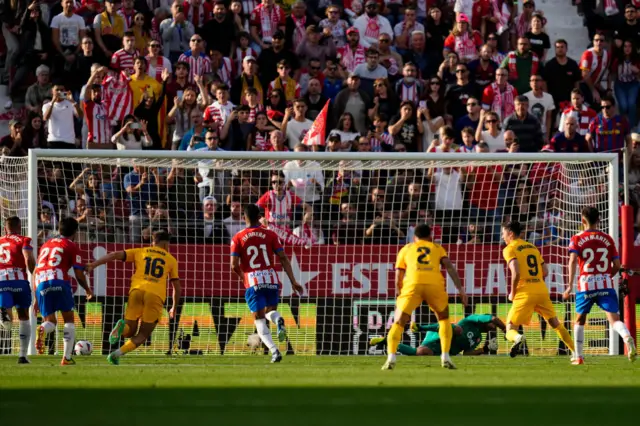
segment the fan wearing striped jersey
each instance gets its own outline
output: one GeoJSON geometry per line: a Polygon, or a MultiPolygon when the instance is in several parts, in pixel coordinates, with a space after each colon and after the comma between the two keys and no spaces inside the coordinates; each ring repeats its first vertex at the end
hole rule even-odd
{"type": "Polygon", "coordinates": [[[31,334],[31,327],[29,319],[29,309],[32,300],[27,271],[33,273],[35,266],[35,260],[30,238],[21,235],[21,221],[17,216],[6,218],[5,225],[5,234],[0,239],[0,329],[11,330],[11,319],[9,315],[11,308],[16,307],[19,323],[19,364],[28,364],[30,360],[26,358],[28,346],[31,334]]]}
{"type": "Polygon", "coordinates": [[[612,327],[623,339],[627,348],[628,357],[631,362],[635,361],[637,354],[634,340],[624,323],[620,320],[617,294],[612,279],[619,272],[621,265],[620,258],[614,240],[599,229],[600,214],[597,208],[588,206],[581,211],[583,231],[571,238],[569,248],[569,264],[568,268],[569,280],[568,286],[563,295],[564,300],[570,299],[577,268],[579,273],[576,295],[576,320],[574,326],[574,333],[576,348],[573,364],[578,365],[584,364],[583,352],[584,338],[584,325],[592,307],[595,303],[605,312],[608,320],[612,327]]]}
{"type": "Polygon", "coordinates": [[[277,326],[278,341],[282,342],[286,340],[286,332],[284,320],[277,311],[280,288],[279,278],[272,264],[273,255],[277,254],[280,262],[292,285],[293,290],[301,296],[304,290],[295,279],[289,260],[276,234],[272,231],[260,226],[260,208],[254,204],[247,204],[244,209],[244,217],[247,227],[234,236],[231,243],[231,269],[244,283],[245,289],[245,299],[253,315],[258,335],[262,341],[268,348],[272,354],[271,363],[282,361],[282,356],[272,338],[266,322],[266,318],[277,326]]]}

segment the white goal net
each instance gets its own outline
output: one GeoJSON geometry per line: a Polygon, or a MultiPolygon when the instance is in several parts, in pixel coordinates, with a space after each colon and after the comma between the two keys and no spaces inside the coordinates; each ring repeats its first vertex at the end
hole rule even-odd
{"type": "MultiPolygon", "coordinates": [[[[255,330],[252,316],[244,300],[244,287],[230,271],[229,239],[243,227],[242,206],[256,202],[264,211],[264,222],[280,235],[298,281],[306,289],[303,297],[294,296],[285,273],[280,274],[283,287],[279,310],[287,323],[289,340],[279,345],[283,353],[301,355],[370,355],[383,353],[384,348],[368,346],[369,338],[385,335],[392,322],[395,301],[394,264],[397,251],[411,238],[416,224],[430,223],[435,241],[443,244],[462,278],[471,303],[463,308],[449,279],[450,312],[454,322],[470,314],[492,314],[505,320],[508,309],[508,277],[502,255],[500,224],[511,219],[526,224],[524,238],[539,247],[551,272],[546,280],[559,318],[570,329],[574,306],[560,298],[565,285],[568,238],[580,229],[580,208],[595,204],[602,213],[604,230],[617,235],[617,161],[614,155],[496,154],[389,154],[288,153],[284,155],[206,152],[63,152],[39,149],[28,158],[3,158],[0,164],[0,207],[3,219],[14,214],[23,218],[37,246],[56,234],[57,221],[66,216],[76,217],[82,226],[76,238],[86,263],[109,252],[148,244],[152,231],[166,228],[173,236],[171,251],[179,263],[183,294],[175,320],[170,320],[166,311],[149,341],[132,354],[162,354],[169,351],[194,356],[247,355],[257,351],[246,343],[255,330]]],[[[76,299],[76,340],[90,340],[96,353],[109,353],[108,334],[116,320],[123,318],[133,265],[117,262],[96,269],[89,278],[97,298],[88,303],[82,290],[73,282],[76,299]]],[[[542,356],[564,353],[564,347],[546,322],[536,314],[525,328],[529,353],[542,356]]],[[[607,354],[612,344],[604,314],[597,310],[590,316],[585,335],[585,351],[590,354],[607,354]]],[[[0,335],[0,353],[17,352],[17,333],[0,335]]],[[[424,304],[411,316],[416,323],[429,324],[436,320],[424,304]]],[[[406,330],[403,343],[417,347],[425,335],[406,330]]],[[[46,342],[50,354],[62,349],[61,330],[46,342]]],[[[498,355],[509,351],[502,332],[497,332],[498,355]]]]}

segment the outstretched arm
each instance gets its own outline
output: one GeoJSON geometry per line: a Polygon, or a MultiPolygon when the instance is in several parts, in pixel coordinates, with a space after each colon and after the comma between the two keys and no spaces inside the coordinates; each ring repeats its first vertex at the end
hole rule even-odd
{"type": "Polygon", "coordinates": [[[126,259],[126,253],[123,251],[116,252],[111,252],[106,255],[87,265],[86,270],[88,274],[94,269],[109,262],[114,260],[118,260],[125,261],[126,259]]]}
{"type": "Polygon", "coordinates": [[[506,326],[502,320],[496,316],[494,316],[491,321],[495,326],[504,332],[506,332],[506,326]]]}

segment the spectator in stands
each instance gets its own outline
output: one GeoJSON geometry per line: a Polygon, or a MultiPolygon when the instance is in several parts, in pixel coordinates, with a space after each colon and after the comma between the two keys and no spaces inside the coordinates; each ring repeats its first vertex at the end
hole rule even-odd
{"type": "Polygon", "coordinates": [[[460,171],[455,168],[449,167],[445,167],[437,170],[433,175],[433,182],[435,185],[435,197],[434,202],[435,214],[435,218],[438,223],[442,223],[443,231],[443,243],[447,244],[457,241],[457,237],[459,233],[460,221],[463,205],[462,183],[460,171]]]}
{"type": "Polygon", "coordinates": [[[144,148],[150,148],[153,143],[151,137],[148,133],[146,123],[142,121],[138,121],[136,117],[132,115],[128,115],[124,120],[122,128],[113,135],[111,139],[112,143],[116,144],[117,150],[140,150],[144,148]]]}
{"type": "Polygon", "coordinates": [[[217,123],[218,126],[223,126],[229,118],[235,107],[234,103],[229,101],[229,87],[224,84],[220,84],[217,88],[215,93],[216,101],[205,109],[203,116],[205,123],[217,123]]]}
{"type": "Polygon", "coordinates": [[[230,238],[226,226],[217,218],[217,199],[213,196],[206,196],[202,201],[202,216],[203,224],[201,224],[202,228],[198,227],[191,227],[187,230],[190,235],[189,239],[190,243],[201,244],[228,244],[230,238]]]}
{"type": "Polygon", "coordinates": [[[411,101],[406,101],[401,103],[400,108],[400,113],[391,119],[391,123],[388,129],[389,133],[394,137],[396,143],[403,143],[410,152],[423,152],[422,139],[422,134],[424,133],[422,108],[419,113],[414,105],[411,101]]]}
{"type": "Polygon", "coordinates": [[[347,202],[345,202],[340,204],[340,217],[339,222],[334,224],[331,234],[332,234],[332,243],[335,245],[351,245],[360,244],[362,240],[362,227],[357,218],[357,210],[355,206],[347,202]]]}
{"type": "MultiPolygon", "coordinates": [[[[298,160],[294,160],[286,162],[283,169],[285,184],[293,189],[294,194],[305,203],[319,210],[321,200],[324,189],[324,175],[320,164],[314,161],[298,160]]],[[[309,147],[299,142],[294,148],[294,152],[305,153],[309,151],[309,147]]]]}
{"type": "Polygon", "coordinates": [[[389,245],[395,245],[400,244],[404,239],[405,235],[393,218],[387,218],[382,216],[378,216],[372,221],[374,222],[365,229],[364,238],[364,244],[389,245]]]}
{"type": "Polygon", "coordinates": [[[600,100],[601,112],[589,123],[589,131],[586,136],[586,140],[589,145],[590,151],[595,152],[603,152],[620,151],[631,145],[630,129],[627,119],[619,114],[615,114],[615,99],[609,96],[605,96],[600,100]]]}
{"type": "Polygon", "coordinates": [[[493,111],[488,111],[482,110],[480,113],[480,120],[476,130],[475,137],[478,142],[485,142],[490,152],[496,152],[505,148],[504,131],[500,129],[500,122],[498,114],[493,111]]]}
{"type": "MultiPolygon", "coordinates": [[[[206,196],[211,195],[216,196],[223,200],[229,188],[228,182],[228,172],[221,170],[216,170],[214,162],[210,160],[203,160],[198,163],[198,174],[195,175],[194,179],[199,189],[200,200],[204,200],[206,196]]],[[[220,139],[216,131],[209,129],[205,135],[205,140],[206,146],[201,148],[196,149],[196,151],[210,152],[213,151],[223,151],[219,146],[220,139]]]]}
{"type": "Polygon", "coordinates": [[[98,83],[100,77],[105,71],[100,67],[94,71],[87,84],[88,88],[86,89],[82,103],[84,115],[84,120],[88,130],[86,144],[87,149],[114,149],[115,145],[112,143],[111,136],[112,132],[110,120],[108,116],[108,108],[105,101],[103,103],[103,92],[101,84],[98,83]]]}
{"type": "Polygon", "coordinates": [[[9,80],[11,70],[15,62],[18,58],[17,54],[19,50],[20,19],[25,11],[24,8],[26,2],[8,2],[3,4],[2,11],[2,34],[7,48],[5,60],[4,79],[9,80]]]}
{"type": "Polygon", "coordinates": [[[530,22],[530,30],[523,35],[530,41],[532,53],[536,54],[543,64],[546,60],[548,50],[551,46],[549,37],[544,27],[546,20],[541,14],[536,12],[532,16],[530,22]]]}
{"type": "Polygon", "coordinates": [[[292,107],[288,108],[285,112],[281,130],[285,135],[290,149],[294,149],[297,144],[303,141],[304,137],[314,123],[306,118],[306,114],[307,106],[303,99],[296,99],[293,103],[292,107]]]}
{"type": "Polygon", "coordinates": [[[340,142],[349,143],[357,139],[361,135],[356,131],[353,116],[350,112],[345,112],[338,118],[336,127],[329,132],[327,139],[328,140],[330,136],[335,135],[340,135],[340,142]]]}
{"type": "Polygon", "coordinates": [[[455,85],[457,79],[456,74],[456,70],[459,60],[457,53],[453,52],[449,52],[445,58],[439,66],[437,73],[438,77],[444,82],[446,92],[455,85]]]}
{"type": "Polygon", "coordinates": [[[165,203],[161,202],[157,203],[151,202],[146,203],[147,225],[142,231],[142,240],[145,244],[151,242],[153,232],[162,229],[167,231],[171,234],[175,234],[175,230],[172,227],[171,218],[169,212],[166,207],[165,203]]]}
{"type": "MultiPolygon", "coordinates": [[[[470,204],[469,217],[476,220],[487,221],[495,225],[500,223],[499,218],[495,219],[500,213],[498,209],[499,205],[499,196],[503,175],[503,168],[499,165],[491,166],[484,165],[480,166],[471,166],[468,170],[466,178],[470,204]]],[[[499,240],[499,226],[492,229],[490,225],[487,229],[489,231],[487,241],[491,242],[499,240]]],[[[483,143],[478,145],[478,153],[488,152],[488,146],[483,143]]]]}
{"type": "Polygon", "coordinates": [[[496,72],[496,82],[491,84],[485,88],[482,98],[483,108],[487,111],[493,111],[497,113],[499,118],[503,120],[513,114],[515,107],[515,99],[519,93],[517,91],[512,85],[508,83],[508,72],[504,69],[498,69],[496,72]]]}
{"type": "Polygon", "coordinates": [[[285,47],[289,50],[295,50],[302,43],[305,38],[306,30],[314,23],[312,15],[307,10],[306,4],[302,1],[295,1],[291,7],[291,13],[285,18],[285,47]]]}
{"type": "Polygon", "coordinates": [[[146,20],[145,14],[138,11],[134,17],[134,25],[129,30],[134,33],[135,39],[135,47],[139,54],[143,55],[147,52],[149,44],[154,39],[148,26],[146,20]]]}
{"type": "Polygon", "coordinates": [[[501,64],[505,57],[505,54],[501,52],[498,46],[498,37],[496,33],[492,33],[487,36],[486,40],[486,44],[491,50],[491,60],[498,64],[501,64]]]}
{"type": "MultiPolygon", "coordinates": [[[[168,58],[162,55],[162,45],[157,40],[150,40],[142,52],[147,52],[148,69],[147,74],[156,79],[160,83],[162,83],[162,74],[165,69],[172,73],[172,64],[168,58]]],[[[180,88],[186,88],[185,84],[189,80],[185,78],[186,79],[181,81],[180,88]]],[[[202,81],[195,78],[193,82],[199,87],[202,83],[202,81]]],[[[176,95],[172,89],[168,94],[170,100],[176,95]]],[[[187,69],[187,76],[189,73],[187,69]]],[[[168,106],[171,108],[172,104],[168,106]]],[[[168,86],[167,90],[170,90],[168,86]]]]}
{"type": "Polygon", "coordinates": [[[240,105],[237,109],[233,111],[224,125],[220,130],[219,136],[223,142],[223,149],[226,151],[244,151],[246,148],[247,141],[252,133],[253,132],[254,124],[249,122],[250,108],[246,105],[240,105]]]}
{"type": "Polygon", "coordinates": [[[555,152],[562,152],[566,153],[577,152],[589,152],[589,150],[584,136],[577,132],[578,126],[576,118],[570,115],[564,121],[564,125],[565,129],[564,132],[557,133],[551,140],[551,145],[555,152]]]}
{"type": "MultiPolygon", "coordinates": [[[[423,192],[423,185],[419,182],[415,181],[407,184],[407,192],[402,195],[402,209],[400,217],[414,223],[419,223],[422,221],[426,220],[429,208],[429,194],[423,192]]],[[[426,184],[428,189],[429,184],[427,180],[426,184]]]]}
{"type": "Polygon", "coordinates": [[[128,195],[130,204],[129,229],[130,238],[128,242],[137,244],[142,242],[142,229],[144,218],[143,208],[147,202],[153,202],[157,200],[157,188],[162,182],[156,168],[148,168],[135,164],[132,171],[125,175],[123,179],[123,188],[128,195]]]}
{"type": "Polygon", "coordinates": [[[519,94],[526,93],[529,89],[529,84],[531,76],[540,74],[540,61],[537,55],[530,50],[530,41],[525,37],[519,37],[517,43],[517,50],[509,52],[500,66],[508,71],[508,81],[516,89],[519,94]]]}
{"type": "MultiPolygon", "coordinates": [[[[402,78],[395,83],[395,92],[390,92],[393,94],[397,93],[400,101],[412,101],[416,107],[419,101],[425,93],[425,89],[424,84],[421,80],[417,78],[418,74],[416,66],[411,62],[407,62],[402,69],[402,78]]],[[[392,111],[387,111],[381,110],[380,112],[390,115],[392,111]]]]}
{"type": "Polygon", "coordinates": [[[365,4],[365,11],[366,13],[356,18],[352,26],[357,29],[362,36],[361,43],[367,49],[376,44],[380,34],[387,34],[393,39],[393,29],[388,19],[383,16],[379,15],[379,3],[375,0],[367,0],[365,4]]]}
{"type": "Polygon", "coordinates": [[[322,64],[319,58],[311,57],[308,62],[308,65],[305,70],[301,70],[299,78],[299,84],[301,87],[301,95],[305,95],[307,93],[309,81],[313,79],[318,80],[321,84],[324,78],[323,71],[322,73],[323,68],[322,64]]]}
{"type": "Polygon", "coordinates": [[[176,63],[179,57],[188,49],[188,45],[187,41],[190,41],[195,32],[195,29],[192,23],[186,20],[183,7],[178,0],[171,5],[171,17],[166,19],[160,24],[159,31],[165,51],[172,63],[176,63]]]}
{"type": "Polygon", "coordinates": [[[268,117],[265,111],[256,112],[255,119],[255,123],[252,134],[250,136],[247,140],[246,151],[269,151],[271,146],[270,139],[270,132],[276,129],[275,127],[270,125],[268,117]]]}
{"type": "MultiPolygon", "coordinates": [[[[306,119],[315,120],[329,99],[321,94],[322,87],[320,81],[314,78],[308,81],[307,92],[302,98],[307,106],[306,119]]],[[[328,117],[331,117],[331,111],[328,112],[328,117]]]]}
{"type": "Polygon", "coordinates": [[[346,32],[349,26],[346,20],[341,19],[341,13],[340,6],[335,4],[330,4],[326,10],[326,15],[327,17],[319,22],[319,26],[322,28],[329,28],[335,45],[338,48],[345,46],[347,42],[346,37],[346,32]]]}
{"type": "Polygon", "coordinates": [[[466,114],[466,104],[469,98],[478,98],[479,94],[479,90],[477,85],[469,80],[469,75],[468,66],[464,63],[458,63],[456,66],[456,83],[448,89],[445,98],[447,111],[451,117],[453,123],[455,123],[466,114]]]}
{"type": "MultiPolygon", "coordinates": [[[[392,88],[389,82],[386,78],[379,78],[374,81],[373,88],[373,107],[369,109],[368,114],[369,119],[372,120],[377,114],[384,114],[389,117],[395,115],[399,109],[400,101],[398,97],[392,88]]],[[[415,101],[414,106],[418,104],[415,101]]]]}
{"type": "Polygon", "coordinates": [[[595,105],[599,104],[601,97],[606,95],[611,88],[611,76],[609,70],[611,59],[611,52],[605,48],[606,39],[605,35],[598,33],[593,38],[593,46],[584,52],[580,60],[580,68],[582,71],[582,76],[583,80],[580,86],[586,102],[590,105],[595,105]]]}
{"type": "Polygon", "coordinates": [[[210,58],[205,53],[205,48],[202,36],[195,34],[190,37],[190,49],[185,52],[179,57],[178,62],[187,62],[190,66],[190,70],[188,78],[189,82],[195,82],[195,76],[204,77],[212,74],[212,67],[210,58]]]}
{"type": "Polygon", "coordinates": [[[460,62],[467,63],[472,61],[478,58],[478,51],[483,44],[481,34],[472,29],[467,15],[463,13],[458,13],[456,17],[456,23],[451,33],[445,40],[443,54],[445,56],[452,51],[458,54],[460,62]]]}
{"type": "Polygon", "coordinates": [[[196,28],[196,33],[200,35],[204,40],[207,49],[215,49],[222,53],[223,56],[232,58],[236,45],[235,39],[237,35],[238,31],[233,13],[227,13],[227,5],[220,1],[213,4],[213,19],[209,20],[198,28],[196,28]]]}
{"type": "MultiPolygon", "coordinates": [[[[153,141],[153,149],[159,150],[163,148],[166,138],[165,114],[162,114],[166,92],[166,87],[170,74],[167,69],[163,70],[162,76],[163,80],[162,85],[159,85],[156,80],[147,75],[143,75],[142,69],[146,69],[147,63],[143,57],[138,57],[133,65],[137,68],[135,74],[131,76],[130,86],[132,87],[132,91],[139,90],[141,86],[145,88],[139,103],[134,109],[134,113],[136,117],[147,122],[147,130],[153,141]]],[[[136,101],[134,92],[134,106],[136,101]]]]}
{"type": "Polygon", "coordinates": [[[264,0],[251,12],[250,19],[250,30],[253,41],[251,46],[259,55],[262,50],[266,49],[272,44],[274,33],[278,30],[285,32],[286,15],[281,6],[275,4],[274,0],[264,0]]]}
{"type": "Polygon", "coordinates": [[[615,26],[613,33],[613,37],[616,49],[622,49],[624,41],[632,41],[635,46],[640,46],[640,24],[637,18],[638,12],[635,4],[632,2],[626,5],[624,11],[624,22],[615,26]]]}
{"type": "Polygon", "coordinates": [[[517,96],[515,103],[515,113],[505,119],[503,127],[506,130],[512,130],[515,134],[519,143],[520,152],[536,152],[540,150],[544,144],[544,136],[541,129],[540,121],[534,116],[528,112],[529,106],[528,98],[524,96],[517,96]]]}
{"type": "Polygon", "coordinates": [[[589,125],[596,115],[595,111],[584,104],[584,98],[581,91],[576,88],[571,91],[571,105],[564,110],[561,115],[559,125],[559,131],[564,131],[564,122],[568,116],[573,116],[578,121],[578,133],[584,136],[588,133],[589,125]]]}
{"type": "Polygon", "coordinates": [[[289,229],[293,218],[293,212],[296,207],[301,206],[305,212],[312,212],[312,208],[296,195],[288,190],[284,175],[279,172],[274,172],[271,176],[271,185],[272,189],[264,193],[256,203],[260,208],[264,210],[264,219],[269,225],[289,229]]]}
{"type": "Polygon", "coordinates": [[[529,112],[539,120],[541,124],[541,129],[546,140],[550,140],[551,134],[551,125],[553,120],[552,115],[555,110],[555,104],[551,95],[543,90],[544,82],[541,76],[537,75],[532,75],[530,81],[531,90],[523,94],[529,99],[529,112]]]}
{"type": "Polygon", "coordinates": [[[495,81],[495,73],[499,68],[499,64],[495,62],[491,59],[492,53],[492,49],[487,45],[485,45],[480,48],[480,53],[479,58],[474,60],[469,63],[470,78],[478,85],[480,90],[484,91],[486,87],[495,81]]]}
{"type": "Polygon", "coordinates": [[[239,105],[242,101],[242,95],[246,89],[251,87],[257,90],[258,94],[258,99],[262,100],[266,94],[263,89],[263,87],[257,75],[257,68],[256,59],[251,56],[246,56],[243,60],[242,64],[243,64],[242,74],[234,80],[230,93],[230,99],[233,104],[239,105]]]}
{"type": "Polygon", "coordinates": [[[168,116],[169,119],[174,119],[175,125],[172,141],[172,149],[177,150],[184,136],[194,126],[191,120],[192,116],[198,115],[202,119],[202,111],[197,102],[197,96],[195,90],[188,88],[182,92],[182,97],[176,96],[174,100],[173,108],[169,111],[168,116]]]}
{"type": "MultiPolygon", "coordinates": [[[[196,108],[190,112],[190,122],[192,126],[183,136],[178,149],[182,151],[189,150],[196,150],[207,146],[204,142],[205,136],[207,129],[204,125],[204,121],[200,110],[196,108]]],[[[217,133],[217,127],[214,127],[215,132],[217,133]]]]}
{"type": "Polygon", "coordinates": [[[556,107],[556,111],[562,111],[570,101],[571,97],[571,90],[577,87],[582,78],[580,68],[575,60],[567,56],[567,51],[568,45],[565,39],[557,39],[554,44],[555,48],[555,57],[548,61],[543,70],[543,76],[547,86],[547,90],[554,100],[556,107]]]}
{"type": "Polygon", "coordinates": [[[23,137],[24,125],[19,121],[15,119],[11,119],[9,123],[9,134],[5,136],[0,139],[0,146],[2,155],[9,156],[15,156],[13,155],[9,155],[13,149],[21,146],[23,141],[23,137]]]}
{"type": "Polygon", "coordinates": [[[68,72],[75,68],[76,56],[81,49],[81,41],[84,37],[86,33],[86,26],[84,20],[79,16],[74,13],[74,7],[73,0],[62,0],[63,12],[53,18],[50,25],[52,29],[52,42],[57,55],[54,59],[54,68],[56,73],[64,77],[64,81],[70,82],[74,79],[73,74],[68,72]]]}
{"type": "Polygon", "coordinates": [[[105,8],[103,12],[95,17],[93,24],[93,30],[96,44],[99,46],[105,58],[111,59],[114,52],[118,50],[122,45],[122,41],[127,27],[124,19],[117,11],[117,0],[105,0],[104,4],[105,8]]]}
{"type": "Polygon", "coordinates": [[[424,32],[425,28],[423,24],[417,21],[417,11],[415,6],[409,4],[404,11],[404,20],[395,25],[394,30],[396,48],[403,53],[410,48],[411,35],[416,31],[420,31],[424,32]]]}
{"type": "Polygon", "coordinates": [[[224,219],[223,222],[229,236],[233,237],[239,232],[245,229],[246,225],[243,219],[242,214],[242,205],[239,199],[234,199],[232,198],[230,203],[229,210],[229,216],[224,219]]]}
{"type": "Polygon", "coordinates": [[[477,143],[475,140],[475,131],[476,129],[470,126],[466,126],[461,130],[460,135],[462,143],[459,148],[461,153],[473,153],[478,152],[476,149],[477,143]]]}
{"type": "Polygon", "coordinates": [[[278,89],[283,92],[288,106],[292,105],[294,100],[300,98],[301,94],[301,87],[295,80],[290,77],[291,68],[290,67],[286,60],[280,60],[277,65],[278,76],[269,83],[267,95],[269,96],[274,89],[278,89]]]}
{"type": "Polygon", "coordinates": [[[112,69],[119,72],[124,71],[128,74],[132,74],[134,71],[134,61],[139,55],[139,53],[135,47],[135,35],[130,31],[126,31],[122,39],[122,48],[116,51],[110,58],[110,65],[112,69]]]}
{"type": "Polygon", "coordinates": [[[50,81],[50,69],[45,65],[40,65],[36,70],[36,77],[37,81],[28,88],[25,97],[25,106],[29,111],[39,113],[42,111],[42,106],[46,99],[51,99],[52,89],[52,85],[50,81]]]}
{"type": "Polygon", "coordinates": [[[370,97],[365,91],[360,89],[360,77],[355,74],[351,74],[347,81],[347,87],[336,96],[334,108],[334,115],[336,119],[341,116],[344,112],[348,112],[352,114],[353,118],[353,122],[358,133],[362,134],[366,134],[367,124],[367,112],[372,106],[372,102],[370,97]]]}
{"type": "Polygon", "coordinates": [[[96,65],[108,64],[110,62],[106,59],[101,57],[94,49],[94,42],[89,36],[85,36],[81,42],[81,50],[78,54],[76,60],[78,81],[84,83],[88,80],[94,70],[92,68],[96,65]]]}
{"type": "Polygon", "coordinates": [[[402,57],[392,49],[392,36],[385,34],[381,34],[378,39],[379,62],[387,71],[389,79],[395,82],[400,76],[400,72],[402,69],[403,64],[402,57]]]}
{"type": "Polygon", "coordinates": [[[269,135],[270,146],[268,150],[273,151],[283,152],[290,151],[288,146],[285,143],[286,141],[283,133],[279,130],[272,130],[269,135]]]}
{"type": "Polygon", "coordinates": [[[416,67],[420,76],[425,77],[433,74],[433,72],[436,68],[433,57],[437,55],[438,57],[442,55],[441,51],[436,53],[430,50],[426,42],[426,34],[422,31],[414,31],[411,35],[409,49],[403,54],[403,62],[405,63],[412,62],[416,67]]]}
{"type": "Polygon", "coordinates": [[[333,102],[338,93],[342,90],[343,85],[343,81],[338,70],[338,63],[336,59],[327,59],[326,68],[324,72],[324,78],[322,82],[322,94],[331,100],[333,106],[333,102]]]}
{"type": "Polygon", "coordinates": [[[58,149],[73,149],[76,145],[76,141],[74,129],[74,117],[82,117],[82,112],[79,106],[73,99],[71,92],[65,90],[63,85],[59,84],[52,87],[52,100],[44,104],[42,108],[44,122],[48,122],[48,147],[58,149]]]}
{"type": "Polygon", "coordinates": [[[474,97],[470,97],[467,99],[466,106],[467,114],[458,119],[455,125],[455,129],[458,134],[458,142],[462,141],[461,140],[460,132],[467,127],[472,127],[474,130],[478,127],[480,119],[480,111],[483,109],[478,99],[474,97]]]}
{"type": "Polygon", "coordinates": [[[322,68],[325,64],[325,58],[335,56],[336,50],[330,30],[327,28],[323,30],[320,26],[312,25],[306,29],[304,40],[298,45],[297,44],[295,51],[303,67],[308,66],[308,63],[311,58],[316,58],[320,60],[322,68]]]}
{"type": "Polygon", "coordinates": [[[301,225],[293,229],[292,233],[296,236],[306,241],[308,246],[315,245],[324,245],[325,241],[324,234],[321,228],[315,225],[315,218],[313,212],[306,212],[303,216],[301,225]]]}
{"type": "Polygon", "coordinates": [[[298,79],[300,72],[300,62],[295,52],[285,48],[285,32],[278,30],[273,35],[273,42],[271,46],[263,50],[258,57],[257,62],[259,66],[261,77],[261,82],[266,86],[278,76],[277,69],[277,65],[280,61],[285,60],[292,70],[294,80],[298,79]]]}
{"type": "Polygon", "coordinates": [[[340,69],[340,75],[343,80],[347,79],[349,75],[355,71],[356,66],[366,62],[366,49],[363,43],[362,44],[359,29],[352,27],[346,30],[347,38],[347,44],[341,48],[337,50],[337,55],[338,65],[340,69]]]}
{"type": "Polygon", "coordinates": [[[615,84],[614,86],[616,98],[618,101],[618,111],[620,114],[628,117],[631,128],[635,128],[637,121],[637,104],[638,94],[640,90],[640,81],[637,80],[640,73],[640,57],[632,41],[625,41],[621,50],[617,56],[613,61],[611,71],[615,79],[615,84]]]}
{"type": "Polygon", "coordinates": [[[45,125],[44,127],[42,117],[39,112],[28,112],[25,129],[22,136],[24,141],[23,146],[30,148],[47,148],[45,125]]]}

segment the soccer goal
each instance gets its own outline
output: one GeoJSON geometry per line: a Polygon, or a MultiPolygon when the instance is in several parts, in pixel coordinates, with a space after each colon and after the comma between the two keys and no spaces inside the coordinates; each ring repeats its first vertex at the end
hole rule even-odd
{"type": "MultiPolygon", "coordinates": [[[[256,202],[264,211],[264,223],[280,235],[299,283],[306,289],[302,297],[294,296],[285,273],[279,273],[283,286],[279,309],[288,326],[288,340],[279,346],[283,353],[301,355],[380,355],[385,348],[369,347],[369,338],[385,335],[392,322],[395,301],[394,264],[397,251],[412,238],[416,224],[430,223],[434,241],[442,243],[463,280],[470,304],[463,308],[450,281],[446,282],[453,321],[471,314],[492,314],[505,321],[510,304],[507,299],[509,278],[502,255],[500,223],[515,219],[526,225],[523,238],[539,247],[549,268],[547,282],[558,316],[569,328],[574,314],[573,301],[562,301],[566,277],[568,238],[580,229],[580,209],[591,204],[600,208],[604,230],[618,240],[618,158],[616,154],[478,154],[189,152],[32,150],[28,158],[3,158],[0,167],[0,189],[2,217],[17,215],[23,218],[35,247],[55,235],[58,219],[71,215],[82,224],[76,238],[86,263],[106,253],[148,244],[154,230],[167,229],[173,236],[171,252],[179,261],[183,295],[176,317],[171,321],[166,311],[150,340],[133,354],[163,354],[167,352],[196,356],[247,355],[264,350],[251,337],[255,332],[252,316],[244,301],[244,285],[230,272],[229,239],[244,226],[241,207],[256,202]]],[[[96,297],[88,303],[82,289],[76,288],[76,339],[91,341],[95,353],[109,353],[108,334],[116,320],[123,318],[132,271],[131,263],[113,263],[97,268],[89,278],[96,297]]],[[[522,331],[527,334],[527,350],[534,355],[564,354],[566,350],[546,322],[536,314],[522,331]]],[[[603,312],[598,310],[590,316],[585,335],[585,351],[589,354],[618,354],[618,338],[612,338],[603,312]]],[[[429,324],[436,319],[423,304],[411,317],[416,323],[429,324]]],[[[16,351],[17,335],[4,335],[0,341],[2,354],[16,351]]],[[[406,329],[403,343],[417,347],[425,336],[406,329]]],[[[498,355],[509,351],[502,332],[497,331],[498,355]]],[[[52,339],[47,345],[51,354],[62,346],[62,338],[52,339]]]]}

